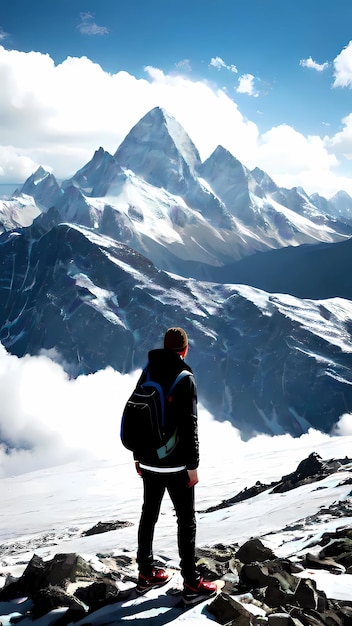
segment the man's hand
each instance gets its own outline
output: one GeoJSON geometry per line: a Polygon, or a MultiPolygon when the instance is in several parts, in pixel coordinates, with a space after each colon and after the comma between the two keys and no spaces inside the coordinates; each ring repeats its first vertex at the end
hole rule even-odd
{"type": "Polygon", "coordinates": [[[197,469],[192,469],[194,470],[187,470],[189,478],[189,483],[188,481],[187,487],[192,487],[197,484],[199,480],[198,478],[198,474],[197,469]]]}
{"type": "Polygon", "coordinates": [[[142,477],[142,471],[140,467],[139,461],[135,461],[135,467],[137,472],[140,477],[142,477]]]}

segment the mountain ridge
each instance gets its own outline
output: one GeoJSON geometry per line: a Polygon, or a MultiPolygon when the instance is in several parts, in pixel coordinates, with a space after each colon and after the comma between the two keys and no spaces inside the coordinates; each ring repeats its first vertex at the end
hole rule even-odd
{"type": "Polygon", "coordinates": [[[317,204],[301,189],[286,190],[278,187],[267,174],[258,168],[250,171],[220,145],[202,164],[197,150],[190,138],[177,121],[164,110],[157,107],[146,114],[130,131],[113,156],[100,147],[94,154],[91,160],[61,185],[41,167],[16,193],[12,201],[12,218],[5,202],[0,200],[0,220],[5,230],[25,225],[13,217],[15,203],[19,215],[24,202],[38,215],[53,206],[59,208],[59,221],[72,221],[109,235],[133,247],[150,258],[157,267],[185,276],[192,276],[194,263],[215,266],[223,266],[240,260],[257,252],[305,243],[336,242],[352,236],[351,198],[343,192],[331,202],[318,198],[317,204]],[[346,205],[346,212],[342,208],[344,201],[346,205]]]}
{"type": "Polygon", "coordinates": [[[5,304],[0,311],[1,342],[7,350],[17,355],[49,353],[73,377],[111,367],[123,373],[143,367],[148,349],[159,344],[165,328],[176,325],[184,326],[190,338],[192,366],[197,374],[200,401],[219,421],[228,420],[247,438],[257,433],[301,435],[312,427],[330,433],[344,412],[352,411],[351,346],[350,321],[352,315],[352,303],[347,300],[302,300],[289,296],[268,293],[243,285],[224,285],[187,279],[160,270],[148,259],[122,243],[81,226],[70,224],[42,224],[51,217],[49,212],[22,233],[9,233],[0,236],[0,262],[2,269],[0,300],[5,304]]]}

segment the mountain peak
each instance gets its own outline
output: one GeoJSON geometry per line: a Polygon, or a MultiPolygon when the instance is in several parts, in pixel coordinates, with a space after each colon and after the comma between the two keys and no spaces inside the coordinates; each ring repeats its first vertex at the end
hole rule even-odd
{"type": "Polygon", "coordinates": [[[258,167],[256,167],[251,171],[251,175],[261,188],[267,192],[272,192],[276,190],[277,186],[268,174],[258,167]]]}
{"type": "Polygon", "coordinates": [[[46,211],[48,207],[56,203],[61,196],[61,190],[53,174],[50,173],[41,166],[39,166],[37,170],[26,180],[22,187],[14,192],[14,197],[18,197],[24,194],[32,197],[40,208],[41,210],[46,211]]]}
{"type": "Polygon", "coordinates": [[[42,181],[44,179],[50,176],[50,173],[41,166],[39,166],[35,172],[33,172],[31,176],[26,180],[24,185],[23,186],[21,191],[25,193],[27,193],[22,189],[26,186],[25,185],[29,186],[30,185],[35,185],[42,181]]]}
{"type": "Polygon", "coordinates": [[[65,182],[63,186],[66,188],[72,185],[80,188],[83,193],[88,196],[104,196],[110,191],[113,186],[116,188],[119,184],[119,180],[122,174],[120,166],[116,162],[113,156],[101,147],[95,151],[91,160],[86,165],[76,172],[72,178],[65,182]]]}
{"type": "Polygon", "coordinates": [[[144,116],[131,130],[117,150],[114,156],[117,162],[123,167],[130,169],[150,183],[159,187],[178,192],[185,179],[194,175],[201,162],[198,151],[187,133],[174,117],[165,110],[159,107],[155,107],[144,116]]]}

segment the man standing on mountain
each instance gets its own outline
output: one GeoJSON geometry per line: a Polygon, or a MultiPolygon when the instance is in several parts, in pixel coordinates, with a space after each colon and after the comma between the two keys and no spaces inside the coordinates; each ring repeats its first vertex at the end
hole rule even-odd
{"type": "Polygon", "coordinates": [[[160,384],[165,396],[178,375],[186,369],[188,374],[178,382],[165,403],[165,421],[172,418],[177,423],[177,436],[173,442],[172,451],[156,462],[148,449],[143,450],[135,460],[137,473],[143,478],[144,498],[138,533],[138,544],[137,561],[139,569],[137,592],[143,593],[150,589],[164,585],[169,579],[168,573],[163,569],[154,567],[152,546],[155,526],[164,494],[167,489],[176,512],[178,528],[178,543],[181,571],[184,581],[183,598],[184,604],[193,604],[214,595],[216,591],[216,585],[201,578],[196,569],[195,547],[196,525],[194,499],[194,487],[198,482],[199,453],[197,411],[197,390],[192,370],[184,361],[188,351],[188,338],[184,329],[177,327],[167,329],[164,338],[164,348],[151,350],[148,355],[148,363],[138,383],[143,383],[148,378],[160,384]]]}

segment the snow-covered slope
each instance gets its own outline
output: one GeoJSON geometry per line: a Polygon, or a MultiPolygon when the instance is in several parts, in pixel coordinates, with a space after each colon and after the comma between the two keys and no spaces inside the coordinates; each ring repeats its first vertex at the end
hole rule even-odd
{"type": "MultiPolygon", "coordinates": [[[[351,464],[344,465],[325,479],[303,485],[284,493],[275,493],[269,488],[258,495],[211,513],[203,512],[212,503],[218,503],[261,481],[268,484],[295,470],[299,463],[315,449],[325,460],[343,458],[351,449],[351,437],[328,438],[314,433],[298,441],[285,437],[255,439],[246,444],[238,440],[233,429],[214,422],[201,411],[200,421],[201,451],[200,482],[196,488],[197,528],[197,548],[216,546],[233,550],[256,536],[280,558],[291,559],[295,563],[306,553],[317,554],[322,534],[348,527],[351,519],[340,514],[351,502],[351,464]],[[221,450],[213,442],[222,440],[221,450]]],[[[49,560],[56,554],[79,554],[100,571],[104,571],[102,561],[115,558],[135,569],[137,528],[142,498],[142,483],[135,471],[131,455],[117,442],[114,457],[80,459],[68,464],[44,469],[17,476],[0,479],[3,509],[7,514],[0,517],[0,537],[2,552],[0,575],[0,586],[4,584],[5,575],[20,576],[33,555],[49,560]],[[98,523],[118,520],[120,528],[106,532],[84,536],[85,532],[98,523]]],[[[165,590],[156,590],[141,598],[111,604],[93,615],[95,624],[121,624],[130,619],[161,625],[167,623],[176,624],[180,621],[193,624],[209,623],[210,617],[203,604],[186,613],[175,609],[175,602],[166,604],[165,590]]],[[[177,533],[171,501],[165,496],[156,529],[154,543],[154,556],[171,567],[178,567],[177,533]]],[[[312,566],[300,573],[316,582],[318,589],[325,591],[328,598],[350,601],[352,591],[352,575],[312,566]]],[[[31,609],[31,601],[1,602],[2,623],[7,625],[11,616],[31,609]]],[[[248,608],[261,605],[245,592],[233,596],[248,608]]],[[[42,617],[40,623],[46,626],[66,612],[62,609],[42,617]]],[[[88,616],[78,624],[91,623],[93,616],[88,616]]],[[[25,617],[22,624],[30,624],[30,617],[25,617]]]]}

